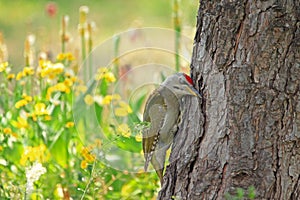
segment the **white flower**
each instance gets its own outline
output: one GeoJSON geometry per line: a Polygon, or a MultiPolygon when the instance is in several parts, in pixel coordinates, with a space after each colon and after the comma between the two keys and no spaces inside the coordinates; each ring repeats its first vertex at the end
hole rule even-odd
{"type": "Polygon", "coordinates": [[[41,163],[36,162],[30,167],[26,167],[25,171],[26,173],[26,181],[27,179],[26,188],[26,193],[29,194],[33,191],[34,187],[34,185],[33,185],[35,181],[39,180],[40,176],[45,173],[46,173],[46,168],[43,167],[41,163]]]}

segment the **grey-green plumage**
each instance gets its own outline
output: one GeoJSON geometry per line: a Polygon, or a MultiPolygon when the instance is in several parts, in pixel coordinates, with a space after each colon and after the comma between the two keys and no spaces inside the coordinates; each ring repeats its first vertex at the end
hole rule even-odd
{"type": "Polygon", "coordinates": [[[180,112],[181,108],[180,103],[182,97],[186,95],[190,95],[199,96],[199,93],[194,89],[190,78],[186,75],[182,73],[176,73],[165,80],[149,97],[146,103],[143,118],[144,122],[150,122],[150,127],[145,128],[143,132],[143,148],[145,159],[145,165],[144,167],[146,172],[150,161],[159,177],[162,185],[163,181],[163,174],[166,156],[166,152],[169,148],[172,142],[180,121],[180,112]]]}

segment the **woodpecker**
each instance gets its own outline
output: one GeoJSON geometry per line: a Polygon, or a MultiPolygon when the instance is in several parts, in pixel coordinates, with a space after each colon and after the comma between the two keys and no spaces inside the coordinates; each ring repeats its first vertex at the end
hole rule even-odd
{"type": "Polygon", "coordinates": [[[200,98],[202,97],[193,86],[192,79],[187,75],[183,73],[177,73],[170,76],[156,89],[151,93],[146,103],[143,115],[143,121],[150,123],[150,126],[145,128],[143,131],[143,140],[142,142],[145,161],[144,169],[146,172],[150,161],[160,179],[161,185],[163,184],[163,174],[166,156],[166,153],[173,141],[174,136],[178,129],[178,124],[180,123],[181,103],[182,97],[188,95],[196,96],[200,98]]]}

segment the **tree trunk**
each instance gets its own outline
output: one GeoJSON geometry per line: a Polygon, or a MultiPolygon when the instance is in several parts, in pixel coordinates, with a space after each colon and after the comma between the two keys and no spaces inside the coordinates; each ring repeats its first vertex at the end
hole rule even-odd
{"type": "Polygon", "coordinates": [[[199,101],[192,97],[184,98],[184,104],[183,119],[174,141],[170,158],[170,163],[165,172],[164,183],[157,199],[225,199],[225,193],[234,194],[238,187],[246,190],[250,186],[255,186],[256,199],[300,199],[300,52],[300,6],[299,0],[247,1],[217,1],[201,0],[197,21],[197,30],[195,38],[191,68],[192,76],[197,89],[203,94],[203,99],[199,101]]]}

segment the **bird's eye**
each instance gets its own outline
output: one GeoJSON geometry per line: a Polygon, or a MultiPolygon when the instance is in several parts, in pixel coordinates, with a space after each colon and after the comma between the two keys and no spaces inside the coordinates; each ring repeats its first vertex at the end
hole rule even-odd
{"type": "Polygon", "coordinates": [[[180,83],[183,84],[186,82],[184,81],[183,78],[180,77],[179,80],[180,83]]]}

